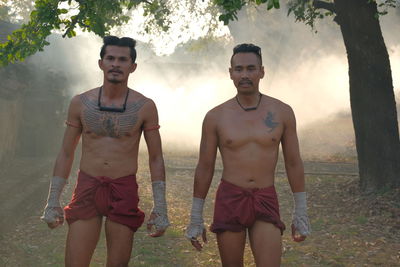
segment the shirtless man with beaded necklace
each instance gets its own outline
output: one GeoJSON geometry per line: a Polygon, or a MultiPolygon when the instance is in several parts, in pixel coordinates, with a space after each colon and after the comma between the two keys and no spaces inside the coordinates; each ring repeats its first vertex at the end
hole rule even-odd
{"type": "Polygon", "coordinates": [[[42,218],[51,229],[63,224],[64,217],[69,225],[66,246],[65,263],[66,267],[89,266],[91,258],[97,244],[102,226],[103,215],[106,217],[105,230],[107,246],[107,266],[128,266],[131,254],[134,234],[144,221],[144,214],[138,207],[138,187],[135,174],[138,168],[138,153],[140,137],[143,131],[148,150],[151,178],[153,190],[154,206],[146,226],[152,237],[162,236],[169,225],[165,192],[165,173],[159,129],[157,109],[153,101],[127,86],[129,76],[137,67],[136,61],[135,39],[109,36],[104,38],[104,44],[100,53],[99,65],[104,75],[103,85],[73,97],[69,108],[66,128],[61,150],[56,160],[47,203],[42,218]],[[74,152],[79,140],[82,135],[82,152],[77,183],[70,203],[63,210],[60,204],[60,196],[70,174],[74,156],[74,152]],[[155,231],[151,230],[155,225],[155,231]]]}
{"type": "Polygon", "coordinates": [[[310,226],[307,214],[307,210],[303,164],[300,156],[296,128],[295,116],[290,106],[274,98],[259,93],[259,82],[264,76],[264,68],[262,64],[261,49],[253,44],[242,44],[234,47],[229,72],[237,91],[236,96],[211,110],[206,114],[203,124],[199,161],[195,173],[191,220],[185,235],[197,250],[201,250],[202,246],[199,237],[206,243],[206,232],[202,215],[203,207],[213,176],[217,150],[219,149],[223,164],[222,178],[216,194],[213,223],[210,230],[216,234],[222,265],[226,267],[242,267],[247,232],[256,265],[262,267],[280,266],[282,245],[281,235],[286,227],[280,219],[278,201],[274,186],[274,176],[278,157],[279,147],[281,143],[285,161],[285,165],[295,204],[291,229],[293,240],[297,242],[304,241],[310,232],[310,226]]]}

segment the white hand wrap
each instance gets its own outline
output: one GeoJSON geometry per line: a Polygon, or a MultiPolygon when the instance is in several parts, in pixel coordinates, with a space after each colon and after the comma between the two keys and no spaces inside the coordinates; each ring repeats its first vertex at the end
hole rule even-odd
{"type": "Polygon", "coordinates": [[[306,192],[295,192],[297,193],[293,193],[294,205],[294,207],[292,223],[300,234],[301,235],[306,236],[310,234],[311,232],[311,226],[308,218],[307,211],[307,207],[306,192]]]}
{"type": "Polygon", "coordinates": [[[67,182],[65,178],[54,176],[51,181],[50,185],[48,198],[46,207],[45,208],[42,216],[41,219],[47,223],[54,223],[60,220],[63,220],[64,214],[62,207],[61,209],[60,201],[60,197],[64,187],[67,182]]]}
{"type": "Polygon", "coordinates": [[[167,213],[166,193],[166,185],[165,181],[153,181],[152,184],[152,188],[154,201],[154,205],[153,209],[151,213],[155,214],[158,216],[157,217],[153,219],[148,221],[148,224],[152,224],[155,225],[157,231],[160,230],[164,230],[170,225],[167,213]]]}
{"type": "Polygon", "coordinates": [[[193,197],[192,207],[191,212],[191,218],[190,225],[187,227],[185,235],[189,240],[194,240],[198,237],[202,235],[205,229],[203,217],[203,208],[205,200],[200,198],[193,197]]]}

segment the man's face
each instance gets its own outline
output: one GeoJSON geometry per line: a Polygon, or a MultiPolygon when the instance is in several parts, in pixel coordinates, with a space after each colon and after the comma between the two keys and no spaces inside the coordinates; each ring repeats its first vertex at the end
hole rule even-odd
{"type": "Polygon", "coordinates": [[[109,45],[106,48],[105,53],[103,59],[99,59],[99,66],[103,71],[105,79],[110,82],[115,84],[127,81],[130,73],[136,70],[136,63],[132,63],[132,60],[130,56],[130,47],[125,47],[109,45]]]}
{"type": "Polygon", "coordinates": [[[253,53],[249,53],[238,53],[234,55],[232,59],[231,66],[229,69],[230,77],[233,81],[235,86],[239,93],[251,94],[257,91],[259,86],[259,82],[264,76],[264,70],[263,66],[261,66],[259,58],[253,53]]]}

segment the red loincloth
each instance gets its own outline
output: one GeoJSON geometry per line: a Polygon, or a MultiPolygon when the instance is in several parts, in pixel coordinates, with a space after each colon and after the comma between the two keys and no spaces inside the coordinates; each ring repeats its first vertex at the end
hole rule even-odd
{"type": "Polygon", "coordinates": [[[214,213],[214,218],[210,230],[215,233],[218,233],[226,231],[239,232],[244,230],[252,226],[256,220],[259,220],[271,223],[281,230],[281,235],[285,229],[284,223],[280,220],[279,207],[276,191],[274,186],[258,189],[251,189],[243,188],[221,179],[216,195],[214,213]]]}
{"type": "Polygon", "coordinates": [[[70,224],[78,220],[83,220],[98,216],[107,216],[110,220],[127,226],[135,232],[143,223],[145,215],[138,207],[139,198],[138,195],[138,187],[135,175],[131,175],[114,179],[107,177],[93,177],[79,170],[77,182],[70,204],[64,208],[66,221],[70,224]]]}

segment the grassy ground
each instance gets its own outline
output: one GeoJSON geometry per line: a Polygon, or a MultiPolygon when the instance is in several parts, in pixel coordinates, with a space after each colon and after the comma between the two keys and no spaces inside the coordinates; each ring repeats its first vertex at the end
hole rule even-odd
{"type": "MultiPolygon", "coordinates": [[[[314,232],[305,242],[298,244],[291,241],[289,230],[283,234],[283,251],[282,266],[400,266],[400,190],[376,196],[364,196],[358,190],[356,176],[330,174],[343,167],[342,165],[325,171],[323,175],[318,175],[318,163],[307,163],[314,168],[312,174],[307,175],[307,186],[309,194],[309,214],[314,232]]],[[[220,266],[215,236],[209,232],[209,241],[203,252],[194,251],[183,235],[188,220],[191,202],[193,176],[197,155],[193,153],[175,153],[167,152],[165,155],[168,184],[167,195],[172,226],[168,230],[165,236],[157,239],[148,237],[144,227],[140,228],[135,236],[134,250],[132,256],[130,266],[220,266]]],[[[63,266],[64,246],[67,226],[51,231],[39,219],[41,208],[36,210],[24,211],[26,216],[19,216],[17,222],[2,234],[0,241],[0,266],[63,266]]],[[[152,205],[151,189],[146,157],[141,157],[138,181],[140,185],[141,207],[148,215],[152,205]]],[[[292,200],[287,180],[278,172],[276,183],[281,209],[281,216],[286,225],[290,226],[292,200]]],[[[218,161],[213,183],[208,196],[205,208],[205,221],[210,224],[212,216],[214,195],[221,173],[221,165],[218,161]]],[[[102,236],[93,258],[91,266],[104,266],[106,252],[104,236],[102,236]]],[[[245,266],[253,266],[250,249],[246,246],[245,266]]],[[[73,186],[72,181],[66,191],[63,199],[68,202],[73,186]]],[[[42,202],[45,196],[37,196],[42,202]]]]}

